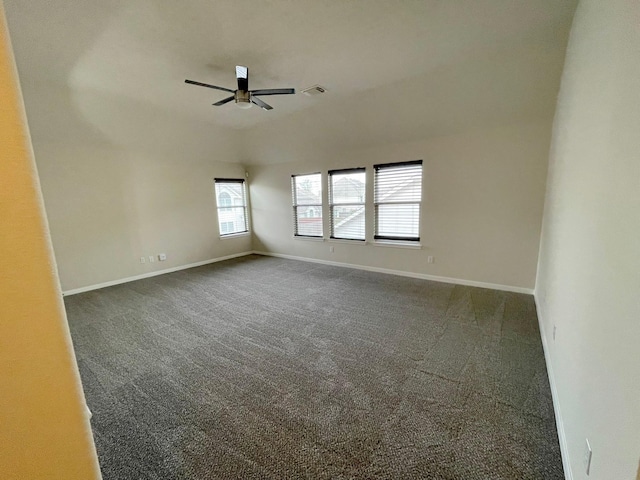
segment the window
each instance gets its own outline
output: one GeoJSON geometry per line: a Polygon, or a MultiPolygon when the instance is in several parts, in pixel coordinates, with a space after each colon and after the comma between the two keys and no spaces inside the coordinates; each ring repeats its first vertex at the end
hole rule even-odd
{"type": "Polygon", "coordinates": [[[405,241],[419,241],[420,211],[422,188],[422,160],[408,162],[374,165],[375,176],[374,181],[375,239],[405,241]]]}
{"type": "Polygon", "coordinates": [[[220,222],[220,233],[224,235],[225,234],[229,234],[234,233],[234,222],[232,221],[222,221],[224,222],[220,222]]]}
{"type": "Polygon", "coordinates": [[[248,232],[248,224],[247,207],[245,183],[244,179],[225,179],[215,178],[215,189],[218,211],[218,219],[220,235],[223,236],[241,233],[248,232]]]}
{"type": "Polygon", "coordinates": [[[321,173],[313,173],[315,174],[294,175],[292,177],[293,212],[294,218],[294,235],[298,236],[315,237],[323,237],[322,212],[322,198],[321,173]]]}
{"type": "Polygon", "coordinates": [[[232,201],[231,196],[228,192],[224,191],[222,191],[218,196],[218,205],[220,208],[230,206],[232,205],[232,201]]]}
{"type": "Polygon", "coordinates": [[[355,168],[351,169],[329,171],[329,197],[331,232],[331,238],[340,239],[365,240],[365,187],[366,183],[365,168],[355,168]]]}

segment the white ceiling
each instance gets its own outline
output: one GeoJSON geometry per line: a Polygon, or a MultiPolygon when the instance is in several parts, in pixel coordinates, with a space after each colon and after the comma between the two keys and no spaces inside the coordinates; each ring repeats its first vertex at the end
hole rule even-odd
{"type": "Polygon", "coordinates": [[[382,142],[402,142],[450,133],[477,125],[505,122],[518,118],[549,116],[553,113],[569,28],[577,0],[285,0],[128,0],[4,0],[29,118],[35,140],[73,134],[54,122],[32,121],[32,116],[56,118],[56,113],[70,107],[103,136],[123,145],[133,142],[141,149],[173,131],[186,133],[174,136],[173,141],[201,142],[205,151],[212,145],[206,137],[212,132],[238,139],[238,153],[230,161],[265,163],[290,160],[307,148],[356,148],[382,142]],[[210,104],[227,96],[224,92],[183,84],[186,78],[236,89],[234,65],[248,65],[251,88],[307,87],[321,83],[328,93],[313,98],[302,95],[263,97],[275,110],[239,110],[233,103],[217,108],[210,104]],[[72,98],[67,103],[52,96],[72,98]],[[152,128],[164,134],[153,135],[152,128]]]}

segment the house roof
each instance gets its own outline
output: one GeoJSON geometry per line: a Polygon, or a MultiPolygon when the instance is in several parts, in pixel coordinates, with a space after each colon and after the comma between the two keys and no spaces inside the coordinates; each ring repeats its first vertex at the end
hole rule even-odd
{"type": "Polygon", "coordinates": [[[364,195],[365,184],[359,180],[355,178],[351,177],[343,177],[338,179],[333,183],[332,188],[332,193],[334,198],[356,197],[359,196],[364,195]]]}
{"type": "Polygon", "coordinates": [[[307,204],[321,205],[322,203],[321,196],[312,192],[311,190],[303,189],[297,189],[296,194],[297,203],[300,205],[309,205],[307,204]]]}

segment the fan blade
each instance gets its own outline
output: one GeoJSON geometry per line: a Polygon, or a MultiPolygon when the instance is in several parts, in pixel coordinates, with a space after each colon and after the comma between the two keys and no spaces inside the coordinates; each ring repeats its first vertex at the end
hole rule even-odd
{"type": "Polygon", "coordinates": [[[184,81],[186,82],[184,83],[215,89],[233,93],[235,93],[235,91],[222,87],[212,85],[195,81],[189,80],[188,79],[184,81]]]}
{"type": "Polygon", "coordinates": [[[280,89],[267,89],[255,90],[251,91],[252,96],[261,95],[276,95],[295,94],[295,89],[291,88],[284,88],[280,89]]]}
{"type": "Polygon", "coordinates": [[[251,102],[252,102],[260,107],[265,110],[269,110],[273,109],[273,107],[264,102],[260,99],[252,96],[251,98],[251,102]]]}
{"type": "Polygon", "coordinates": [[[244,66],[236,66],[236,72],[238,87],[239,90],[246,91],[248,90],[248,67],[244,66]]]}
{"type": "Polygon", "coordinates": [[[229,97],[219,101],[211,105],[217,106],[220,106],[225,104],[235,99],[235,95],[229,97]]]}

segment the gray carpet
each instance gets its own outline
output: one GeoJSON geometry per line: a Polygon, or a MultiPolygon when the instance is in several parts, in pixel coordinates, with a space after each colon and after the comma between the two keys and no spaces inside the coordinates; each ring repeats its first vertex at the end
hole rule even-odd
{"type": "Polygon", "coordinates": [[[269,479],[300,478],[323,479],[564,479],[548,381],[532,296],[522,295],[268,257],[250,256],[64,298],[87,401],[93,413],[92,425],[104,479],[269,479]]]}

